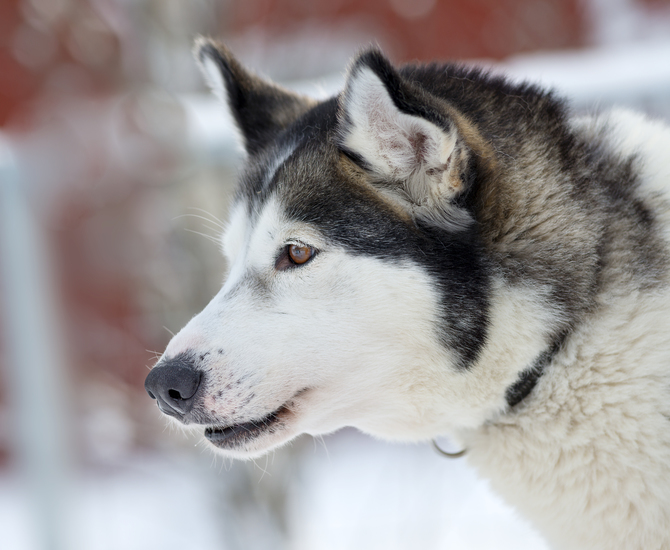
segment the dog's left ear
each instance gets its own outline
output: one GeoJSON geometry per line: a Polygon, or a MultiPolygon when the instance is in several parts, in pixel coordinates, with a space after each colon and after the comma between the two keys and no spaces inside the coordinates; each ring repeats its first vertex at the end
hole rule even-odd
{"type": "Polygon", "coordinates": [[[286,90],[279,86],[252,73],[240,64],[229,49],[222,44],[210,39],[200,38],[195,43],[195,53],[207,82],[217,96],[227,103],[242,135],[246,151],[251,155],[263,149],[278,133],[289,125],[316,103],[311,99],[286,90]]]}
{"type": "Polygon", "coordinates": [[[340,98],[339,143],[341,148],[371,174],[379,190],[409,210],[412,215],[434,224],[454,230],[462,229],[471,224],[473,218],[457,203],[467,190],[467,168],[470,157],[470,150],[460,135],[455,122],[439,99],[402,77],[378,50],[372,49],[361,54],[354,62],[350,70],[344,91],[340,98]]]}

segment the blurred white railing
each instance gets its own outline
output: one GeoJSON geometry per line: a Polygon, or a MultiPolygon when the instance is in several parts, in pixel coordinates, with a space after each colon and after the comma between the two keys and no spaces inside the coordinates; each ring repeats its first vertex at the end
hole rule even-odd
{"type": "Polygon", "coordinates": [[[50,292],[51,278],[42,239],[25,197],[20,170],[7,140],[0,133],[0,301],[2,308],[3,341],[8,369],[4,376],[10,409],[10,424],[15,443],[15,458],[29,492],[33,515],[34,543],[43,550],[68,550],[72,549],[67,531],[69,507],[66,459],[66,432],[62,359],[54,306],[54,293],[50,292]]]}

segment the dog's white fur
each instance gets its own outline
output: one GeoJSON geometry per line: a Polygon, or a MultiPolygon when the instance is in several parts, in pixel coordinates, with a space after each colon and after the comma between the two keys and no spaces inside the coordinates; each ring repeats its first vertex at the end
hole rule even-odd
{"type": "MultiPolygon", "coordinates": [[[[352,425],[375,436],[391,440],[422,441],[444,434],[455,436],[468,449],[468,459],[505,498],[536,523],[558,549],[670,549],[670,287],[666,284],[652,291],[624,291],[614,285],[598,296],[597,307],[561,349],[529,398],[509,412],[504,392],[547,346],[561,314],[546,307],[542,289],[493,283],[490,335],[477,363],[467,370],[459,369],[437,335],[437,299],[430,276],[410,261],[401,265],[362,255],[353,255],[324,238],[317,228],[287,219],[277,198],[270,198],[252,219],[243,200],[236,205],[222,244],[232,270],[221,292],[168,344],[166,357],[194,350],[225,350],[225,354],[206,360],[214,388],[225,388],[236,382],[242,387],[236,396],[208,394],[205,407],[225,424],[259,419],[289,401],[292,407],[283,429],[261,435],[244,449],[226,454],[246,458],[260,455],[302,433],[321,434],[352,425]],[[299,269],[278,272],[273,268],[277,250],[287,243],[306,244],[320,251],[313,261],[299,269]]],[[[398,113],[374,74],[363,71],[350,85],[352,129],[345,143],[381,172],[423,186],[406,133],[420,131],[426,135],[428,154],[422,160],[428,167],[446,164],[457,139],[422,119],[398,113]],[[370,134],[390,135],[388,149],[370,134]]],[[[669,238],[670,129],[626,110],[573,120],[573,127],[584,135],[600,135],[607,126],[612,146],[624,155],[637,154],[643,182],[639,191],[653,204],[669,238]]],[[[411,186],[406,189],[409,203],[428,195],[411,186]]],[[[291,155],[289,151],[276,162],[275,170],[291,155]]],[[[447,178],[440,193],[449,195],[447,178]]],[[[223,85],[213,84],[222,96],[223,85]]]]}

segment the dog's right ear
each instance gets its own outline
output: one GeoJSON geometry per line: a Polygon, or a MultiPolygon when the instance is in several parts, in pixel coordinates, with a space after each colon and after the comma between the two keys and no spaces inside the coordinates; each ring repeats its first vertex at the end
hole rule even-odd
{"type": "Polygon", "coordinates": [[[195,43],[195,53],[207,82],[215,94],[228,104],[239,129],[242,134],[246,151],[250,156],[261,150],[280,132],[315,104],[314,100],[291,92],[250,72],[241,65],[224,45],[210,39],[200,38],[195,43]]]}

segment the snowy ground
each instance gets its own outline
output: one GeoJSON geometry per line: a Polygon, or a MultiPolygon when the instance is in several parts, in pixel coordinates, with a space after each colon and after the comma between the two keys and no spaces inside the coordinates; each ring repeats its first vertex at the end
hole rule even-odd
{"type": "MultiPolygon", "coordinates": [[[[177,459],[173,456],[157,457],[137,457],[113,470],[79,473],[69,486],[69,492],[64,502],[69,508],[70,527],[63,550],[146,550],[155,549],[170,550],[219,550],[224,549],[219,532],[215,529],[216,523],[209,489],[191,460],[177,459]]],[[[0,478],[0,531],[2,535],[1,547],[8,550],[45,550],[52,547],[42,541],[40,529],[36,527],[33,513],[24,488],[18,480],[6,474],[0,478]]]]}
{"type": "Polygon", "coordinates": [[[332,550],[361,549],[372,550],[431,549],[470,550],[479,549],[516,550],[527,548],[542,550],[546,547],[540,537],[504,503],[491,493],[486,483],[478,479],[463,459],[453,460],[440,457],[429,445],[413,446],[384,445],[354,431],[347,431],[326,441],[327,451],[321,447],[305,460],[304,470],[298,493],[292,501],[291,524],[294,539],[291,548],[297,550],[332,550]]]}
{"type": "MultiPolygon", "coordinates": [[[[271,525],[274,520],[262,502],[240,502],[236,511],[221,500],[230,500],[246,471],[234,466],[213,463],[208,453],[174,453],[147,457],[135,456],[108,470],[80,474],[72,485],[70,497],[75,525],[68,550],[184,550],[283,549],[290,550],[403,550],[408,549],[493,550],[545,549],[542,540],[513,511],[502,503],[462,460],[448,460],[437,455],[430,446],[402,446],[379,443],[350,429],[320,441],[304,441],[300,453],[290,453],[296,468],[273,468],[272,462],[259,461],[251,478],[261,494],[276,481],[272,476],[289,476],[283,530],[271,525]],[[240,517],[239,508],[247,513],[240,517]]],[[[3,549],[32,550],[40,549],[25,497],[17,480],[0,476],[0,529],[3,549]]],[[[287,461],[278,452],[273,461],[287,461]]]]}

